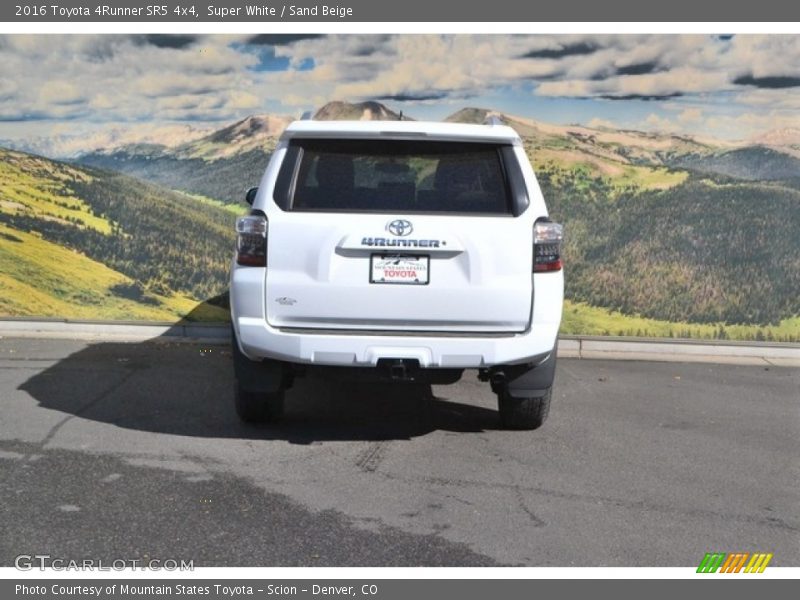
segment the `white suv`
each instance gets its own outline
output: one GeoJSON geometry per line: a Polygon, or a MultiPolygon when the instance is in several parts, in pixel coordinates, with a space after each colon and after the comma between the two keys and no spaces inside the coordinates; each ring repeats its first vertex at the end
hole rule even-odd
{"type": "Polygon", "coordinates": [[[505,428],[536,429],[547,417],[555,368],[557,336],[563,307],[562,226],[550,220],[536,179],[516,132],[505,126],[398,121],[324,122],[308,120],[291,123],[282,136],[258,187],[247,192],[250,214],[237,220],[237,248],[232,267],[230,288],[237,412],[244,421],[268,421],[281,417],[285,392],[297,374],[312,366],[325,368],[330,374],[439,384],[457,382],[465,369],[475,369],[498,396],[500,417],[505,428]]]}

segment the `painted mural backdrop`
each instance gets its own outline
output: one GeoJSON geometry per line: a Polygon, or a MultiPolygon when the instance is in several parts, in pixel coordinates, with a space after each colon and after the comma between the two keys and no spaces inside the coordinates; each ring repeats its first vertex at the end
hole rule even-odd
{"type": "Polygon", "coordinates": [[[493,114],[518,131],[535,168],[553,216],[567,225],[565,333],[800,341],[800,36],[537,36],[125,35],[103,36],[0,36],[0,315],[161,321],[226,319],[226,284],[234,217],[244,212],[243,191],[257,183],[278,137],[293,116],[314,107],[317,119],[423,119],[478,123],[493,114]]]}

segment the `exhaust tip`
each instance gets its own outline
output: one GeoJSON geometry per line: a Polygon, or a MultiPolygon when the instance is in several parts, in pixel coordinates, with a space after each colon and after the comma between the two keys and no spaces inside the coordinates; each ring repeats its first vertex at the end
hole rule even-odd
{"type": "Polygon", "coordinates": [[[505,372],[501,371],[493,371],[490,376],[490,380],[492,384],[501,384],[505,382],[506,378],[505,372]]]}

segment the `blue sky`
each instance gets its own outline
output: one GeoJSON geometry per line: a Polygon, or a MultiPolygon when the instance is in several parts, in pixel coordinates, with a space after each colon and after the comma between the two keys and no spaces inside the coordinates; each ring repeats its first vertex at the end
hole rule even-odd
{"type": "Polygon", "coordinates": [[[418,119],[440,119],[465,106],[480,106],[552,123],[614,127],[733,139],[747,139],[773,129],[800,127],[800,35],[408,35],[310,35],[306,34],[222,35],[176,35],[4,35],[0,39],[0,139],[17,140],[32,136],[91,136],[105,130],[154,130],[165,127],[206,128],[256,114],[296,115],[332,100],[377,100],[418,119]]]}

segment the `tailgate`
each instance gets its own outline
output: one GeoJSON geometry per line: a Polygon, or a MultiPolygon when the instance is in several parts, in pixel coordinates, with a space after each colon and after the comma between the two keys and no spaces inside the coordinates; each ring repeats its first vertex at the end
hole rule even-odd
{"type": "Polygon", "coordinates": [[[269,324],[278,327],[435,331],[442,332],[522,332],[529,326],[532,302],[531,229],[525,220],[505,217],[484,218],[417,215],[388,219],[382,215],[285,214],[271,217],[266,284],[266,312],[269,324]],[[397,220],[412,224],[413,233],[402,237],[392,235],[386,228],[397,220]]]}

